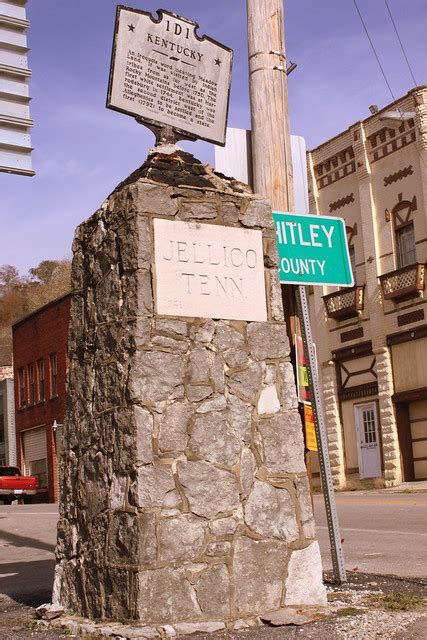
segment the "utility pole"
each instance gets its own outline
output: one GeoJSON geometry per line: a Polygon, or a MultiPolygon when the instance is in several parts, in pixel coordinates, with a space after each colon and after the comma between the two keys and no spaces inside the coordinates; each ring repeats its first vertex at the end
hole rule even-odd
{"type": "MultiPolygon", "coordinates": [[[[247,0],[249,72],[251,115],[253,171],[254,190],[270,200],[274,211],[294,212],[293,180],[288,108],[287,66],[284,31],[284,0],[247,0]]],[[[304,286],[293,287],[285,284],[282,289],[289,338],[292,344],[294,329],[291,317],[295,315],[295,297],[297,312],[300,322],[306,360],[310,364],[307,368],[319,454],[319,462],[327,519],[335,581],[340,584],[347,581],[339,529],[330,464],[327,438],[310,324],[308,302],[304,286]]]]}
{"type": "Polygon", "coordinates": [[[247,0],[248,28],[249,75],[250,91],[254,191],[269,199],[275,211],[293,211],[294,207],[292,166],[288,109],[288,101],[284,29],[283,0],[247,0]]]}
{"type": "MultiPolygon", "coordinates": [[[[284,11],[283,0],[247,0],[249,76],[249,82],[251,113],[251,136],[254,191],[267,198],[275,211],[294,211],[293,175],[288,107],[288,96],[284,26],[284,11]]],[[[282,293],[288,336],[293,348],[296,331],[295,318],[296,314],[294,288],[290,285],[282,285],[282,293]]]]}

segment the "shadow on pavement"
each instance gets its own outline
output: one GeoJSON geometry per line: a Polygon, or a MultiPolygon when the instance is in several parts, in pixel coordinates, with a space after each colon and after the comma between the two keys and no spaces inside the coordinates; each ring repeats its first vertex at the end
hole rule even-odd
{"type": "Polygon", "coordinates": [[[5,531],[0,528],[0,539],[12,544],[15,547],[25,547],[53,552],[55,551],[55,545],[45,542],[29,537],[5,531]]]}
{"type": "Polygon", "coordinates": [[[55,561],[52,557],[52,559],[29,562],[2,563],[0,566],[0,593],[7,595],[15,601],[33,607],[51,601],[51,597],[54,573],[55,561]]]}

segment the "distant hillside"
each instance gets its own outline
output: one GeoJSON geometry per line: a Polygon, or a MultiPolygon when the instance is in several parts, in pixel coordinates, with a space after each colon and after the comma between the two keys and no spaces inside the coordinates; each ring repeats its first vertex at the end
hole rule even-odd
{"type": "Polygon", "coordinates": [[[71,262],[67,260],[54,261],[44,260],[36,267],[30,269],[27,275],[21,276],[16,268],[11,265],[0,266],[0,365],[10,364],[12,360],[12,338],[11,325],[20,318],[58,297],[64,294],[70,290],[70,280],[71,262]]]}

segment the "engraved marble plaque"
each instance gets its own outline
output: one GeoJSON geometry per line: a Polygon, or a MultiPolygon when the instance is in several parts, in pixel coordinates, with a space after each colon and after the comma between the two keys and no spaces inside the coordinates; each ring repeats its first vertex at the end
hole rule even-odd
{"type": "Polygon", "coordinates": [[[266,321],[267,317],[262,238],[262,231],[158,219],[154,219],[154,246],[155,256],[156,292],[155,296],[157,313],[161,315],[230,319],[253,321],[266,321]]]}
{"type": "Polygon", "coordinates": [[[201,38],[196,34],[198,24],[163,10],[158,11],[159,17],[156,21],[150,13],[120,6],[117,10],[116,24],[107,101],[107,107],[138,117],[149,125],[161,126],[166,125],[172,126],[177,132],[223,145],[225,141],[232,61],[232,50],[205,36],[201,38]]]}

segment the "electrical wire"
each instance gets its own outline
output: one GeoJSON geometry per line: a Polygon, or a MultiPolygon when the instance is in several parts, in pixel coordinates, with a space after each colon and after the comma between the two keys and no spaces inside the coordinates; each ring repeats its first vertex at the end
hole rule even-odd
{"type": "Polygon", "coordinates": [[[380,60],[372,40],[369,34],[368,30],[361,13],[356,0],[353,0],[353,3],[356,9],[372,49],[386,84],[392,97],[395,103],[396,99],[389,83],[383,67],[380,60]]]}
{"type": "MultiPolygon", "coordinates": [[[[393,102],[397,102],[394,94],[387,77],[369,33],[369,32],[359,8],[356,0],[352,0],[356,9],[368,39],[371,46],[380,69],[391,96],[393,98],[393,102]]],[[[388,10],[403,52],[403,45],[400,39],[394,20],[387,2],[387,0],[384,0],[388,10]]],[[[424,159],[423,155],[417,145],[415,146],[421,161],[425,168],[427,169],[426,161],[424,159]]],[[[400,106],[396,104],[396,109],[403,117],[403,112],[400,106]]],[[[417,84],[411,69],[411,74],[416,86],[417,84]]],[[[404,55],[409,67],[409,63],[405,53],[404,55]]]]}
{"type": "Polygon", "coordinates": [[[387,0],[385,0],[385,4],[386,6],[398,40],[404,57],[410,73],[415,86],[416,88],[417,84],[417,83],[412,69],[407,56],[396,25],[387,0]]]}
{"type": "MultiPolygon", "coordinates": [[[[397,101],[391,87],[372,40],[370,36],[366,25],[356,0],[352,0],[356,9],[376,59],[386,84],[393,99],[393,103],[397,101]]],[[[389,12],[390,17],[394,27],[406,61],[410,70],[410,71],[416,87],[417,85],[415,78],[413,74],[402,43],[390,10],[387,0],[385,0],[385,3],[389,12]]],[[[425,168],[427,168],[426,162],[420,150],[416,144],[415,146],[421,161],[425,168]]],[[[395,105],[397,110],[403,117],[403,113],[399,105],[395,105]]]]}

